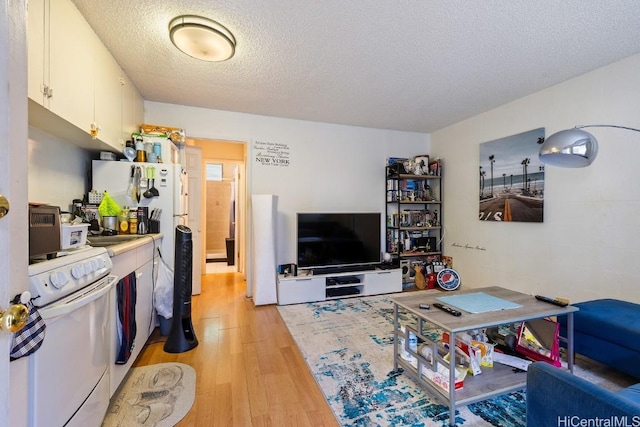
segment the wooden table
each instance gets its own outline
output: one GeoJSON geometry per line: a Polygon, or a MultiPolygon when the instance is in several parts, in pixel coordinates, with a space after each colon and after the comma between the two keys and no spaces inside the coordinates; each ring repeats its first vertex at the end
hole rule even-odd
{"type": "Polygon", "coordinates": [[[537,300],[534,296],[498,287],[485,287],[445,293],[439,292],[414,292],[391,298],[394,303],[394,371],[402,367],[405,373],[421,386],[449,403],[449,425],[455,426],[455,407],[468,404],[525,388],[526,384],[526,372],[515,372],[511,367],[495,362],[493,368],[483,370],[482,374],[477,376],[467,376],[464,380],[464,388],[455,391],[455,369],[450,369],[450,365],[455,367],[455,343],[456,333],[521,322],[540,318],[567,315],[567,336],[559,338],[567,344],[567,355],[568,369],[573,373],[573,313],[579,309],[571,306],[561,307],[537,300]],[[518,304],[520,307],[481,313],[470,313],[460,310],[463,315],[456,317],[433,306],[439,296],[476,293],[480,292],[518,304]],[[400,356],[399,338],[403,337],[407,345],[410,332],[415,334],[426,343],[433,346],[433,363],[416,353],[417,368],[400,356]],[[437,354],[436,343],[422,335],[423,322],[434,324],[449,333],[449,363],[437,354]],[[449,390],[447,391],[422,376],[425,368],[436,371],[439,363],[445,364],[449,371],[449,390]],[[417,317],[418,327],[416,331],[408,325],[402,333],[398,315],[399,309],[403,309],[417,317]],[[427,310],[418,308],[420,303],[430,304],[431,308],[427,310]]]}

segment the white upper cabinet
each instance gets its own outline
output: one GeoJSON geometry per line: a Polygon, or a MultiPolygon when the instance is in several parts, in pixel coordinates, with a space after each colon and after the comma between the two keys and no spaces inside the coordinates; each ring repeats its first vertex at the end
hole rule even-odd
{"type": "Polygon", "coordinates": [[[118,64],[101,42],[96,38],[95,54],[94,61],[95,77],[94,81],[95,97],[95,110],[93,119],[93,123],[98,127],[98,138],[106,142],[115,148],[121,153],[124,148],[124,142],[121,137],[122,123],[122,101],[124,80],[122,71],[118,64]]]}
{"type": "MultiPolygon", "coordinates": [[[[48,34],[48,29],[49,21],[44,19],[48,14],[48,9],[45,13],[45,0],[29,0],[28,5],[28,19],[27,23],[28,29],[27,35],[28,55],[28,97],[40,105],[45,106],[45,93],[46,92],[44,76],[49,71],[45,69],[45,34],[48,34]]],[[[46,0],[46,8],[50,3],[46,0]]]]}
{"type": "Polygon", "coordinates": [[[122,124],[121,139],[125,141],[131,138],[131,133],[140,131],[140,124],[143,123],[144,107],[142,98],[135,87],[126,76],[123,77],[124,83],[122,86],[122,124]]]}
{"type": "Polygon", "coordinates": [[[130,138],[130,133],[137,130],[144,119],[136,114],[143,109],[143,100],[115,60],[77,9],[69,0],[29,0],[28,15],[28,95],[30,99],[29,123],[66,139],[88,149],[123,152],[125,140],[130,138]],[[43,108],[35,107],[34,102],[43,108]]]}
{"type": "MultiPolygon", "coordinates": [[[[94,57],[96,53],[96,42],[94,33],[80,13],[70,1],[49,0],[50,35],[49,42],[49,87],[52,92],[48,107],[51,111],[88,133],[94,118],[95,105],[94,100],[94,57]]],[[[45,85],[48,78],[45,74],[45,85]]]]}

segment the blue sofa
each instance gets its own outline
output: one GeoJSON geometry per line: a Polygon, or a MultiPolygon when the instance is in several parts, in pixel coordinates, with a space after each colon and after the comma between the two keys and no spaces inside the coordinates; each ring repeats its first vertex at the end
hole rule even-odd
{"type": "MultiPolygon", "coordinates": [[[[613,299],[600,299],[575,304],[571,304],[580,310],[574,313],[574,348],[575,352],[640,379],[640,304],[613,299]]],[[[558,320],[560,324],[560,334],[566,337],[566,316],[560,316],[558,320]]]]}
{"type": "Polygon", "coordinates": [[[640,383],[615,393],[580,378],[563,369],[557,368],[545,362],[535,362],[530,365],[527,372],[526,401],[526,409],[527,427],[599,425],[603,424],[581,424],[582,420],[607,419],[615,418],[616,422],[626,421],[622,424],[605,424],[607,425],[635,426],[640,425],[640,383]]]}

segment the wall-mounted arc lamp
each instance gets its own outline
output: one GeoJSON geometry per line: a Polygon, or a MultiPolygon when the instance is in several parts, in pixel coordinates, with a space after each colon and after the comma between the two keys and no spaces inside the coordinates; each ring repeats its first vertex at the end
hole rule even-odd
{"type": "Polygon", "coordinates": [[[640,132],[640,129],[622,126],[612,125],[585,125],[581,126],[577,126],[573,129],[563,130],[553,134],[546,138],[540,149],[539,154],[540,161],[548,165],[571,168],[585,167],[590,165],[596,158],[598,151],[598,143],[595,137],[591,134],[581,129],[589,127],[609,127],[629,130],[640,132]]]}

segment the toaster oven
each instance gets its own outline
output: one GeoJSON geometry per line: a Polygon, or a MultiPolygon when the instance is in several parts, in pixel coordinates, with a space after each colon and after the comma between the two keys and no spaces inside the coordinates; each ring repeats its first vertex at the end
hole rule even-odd
{"type": "Polygon", "coordinates": [[[49,258],[54,254],[61,250],[61,236],[60,213],[60,208],[56,206],[45,205],[41,204],[29,204],[29,258],[45,257],[49,258]]]}

